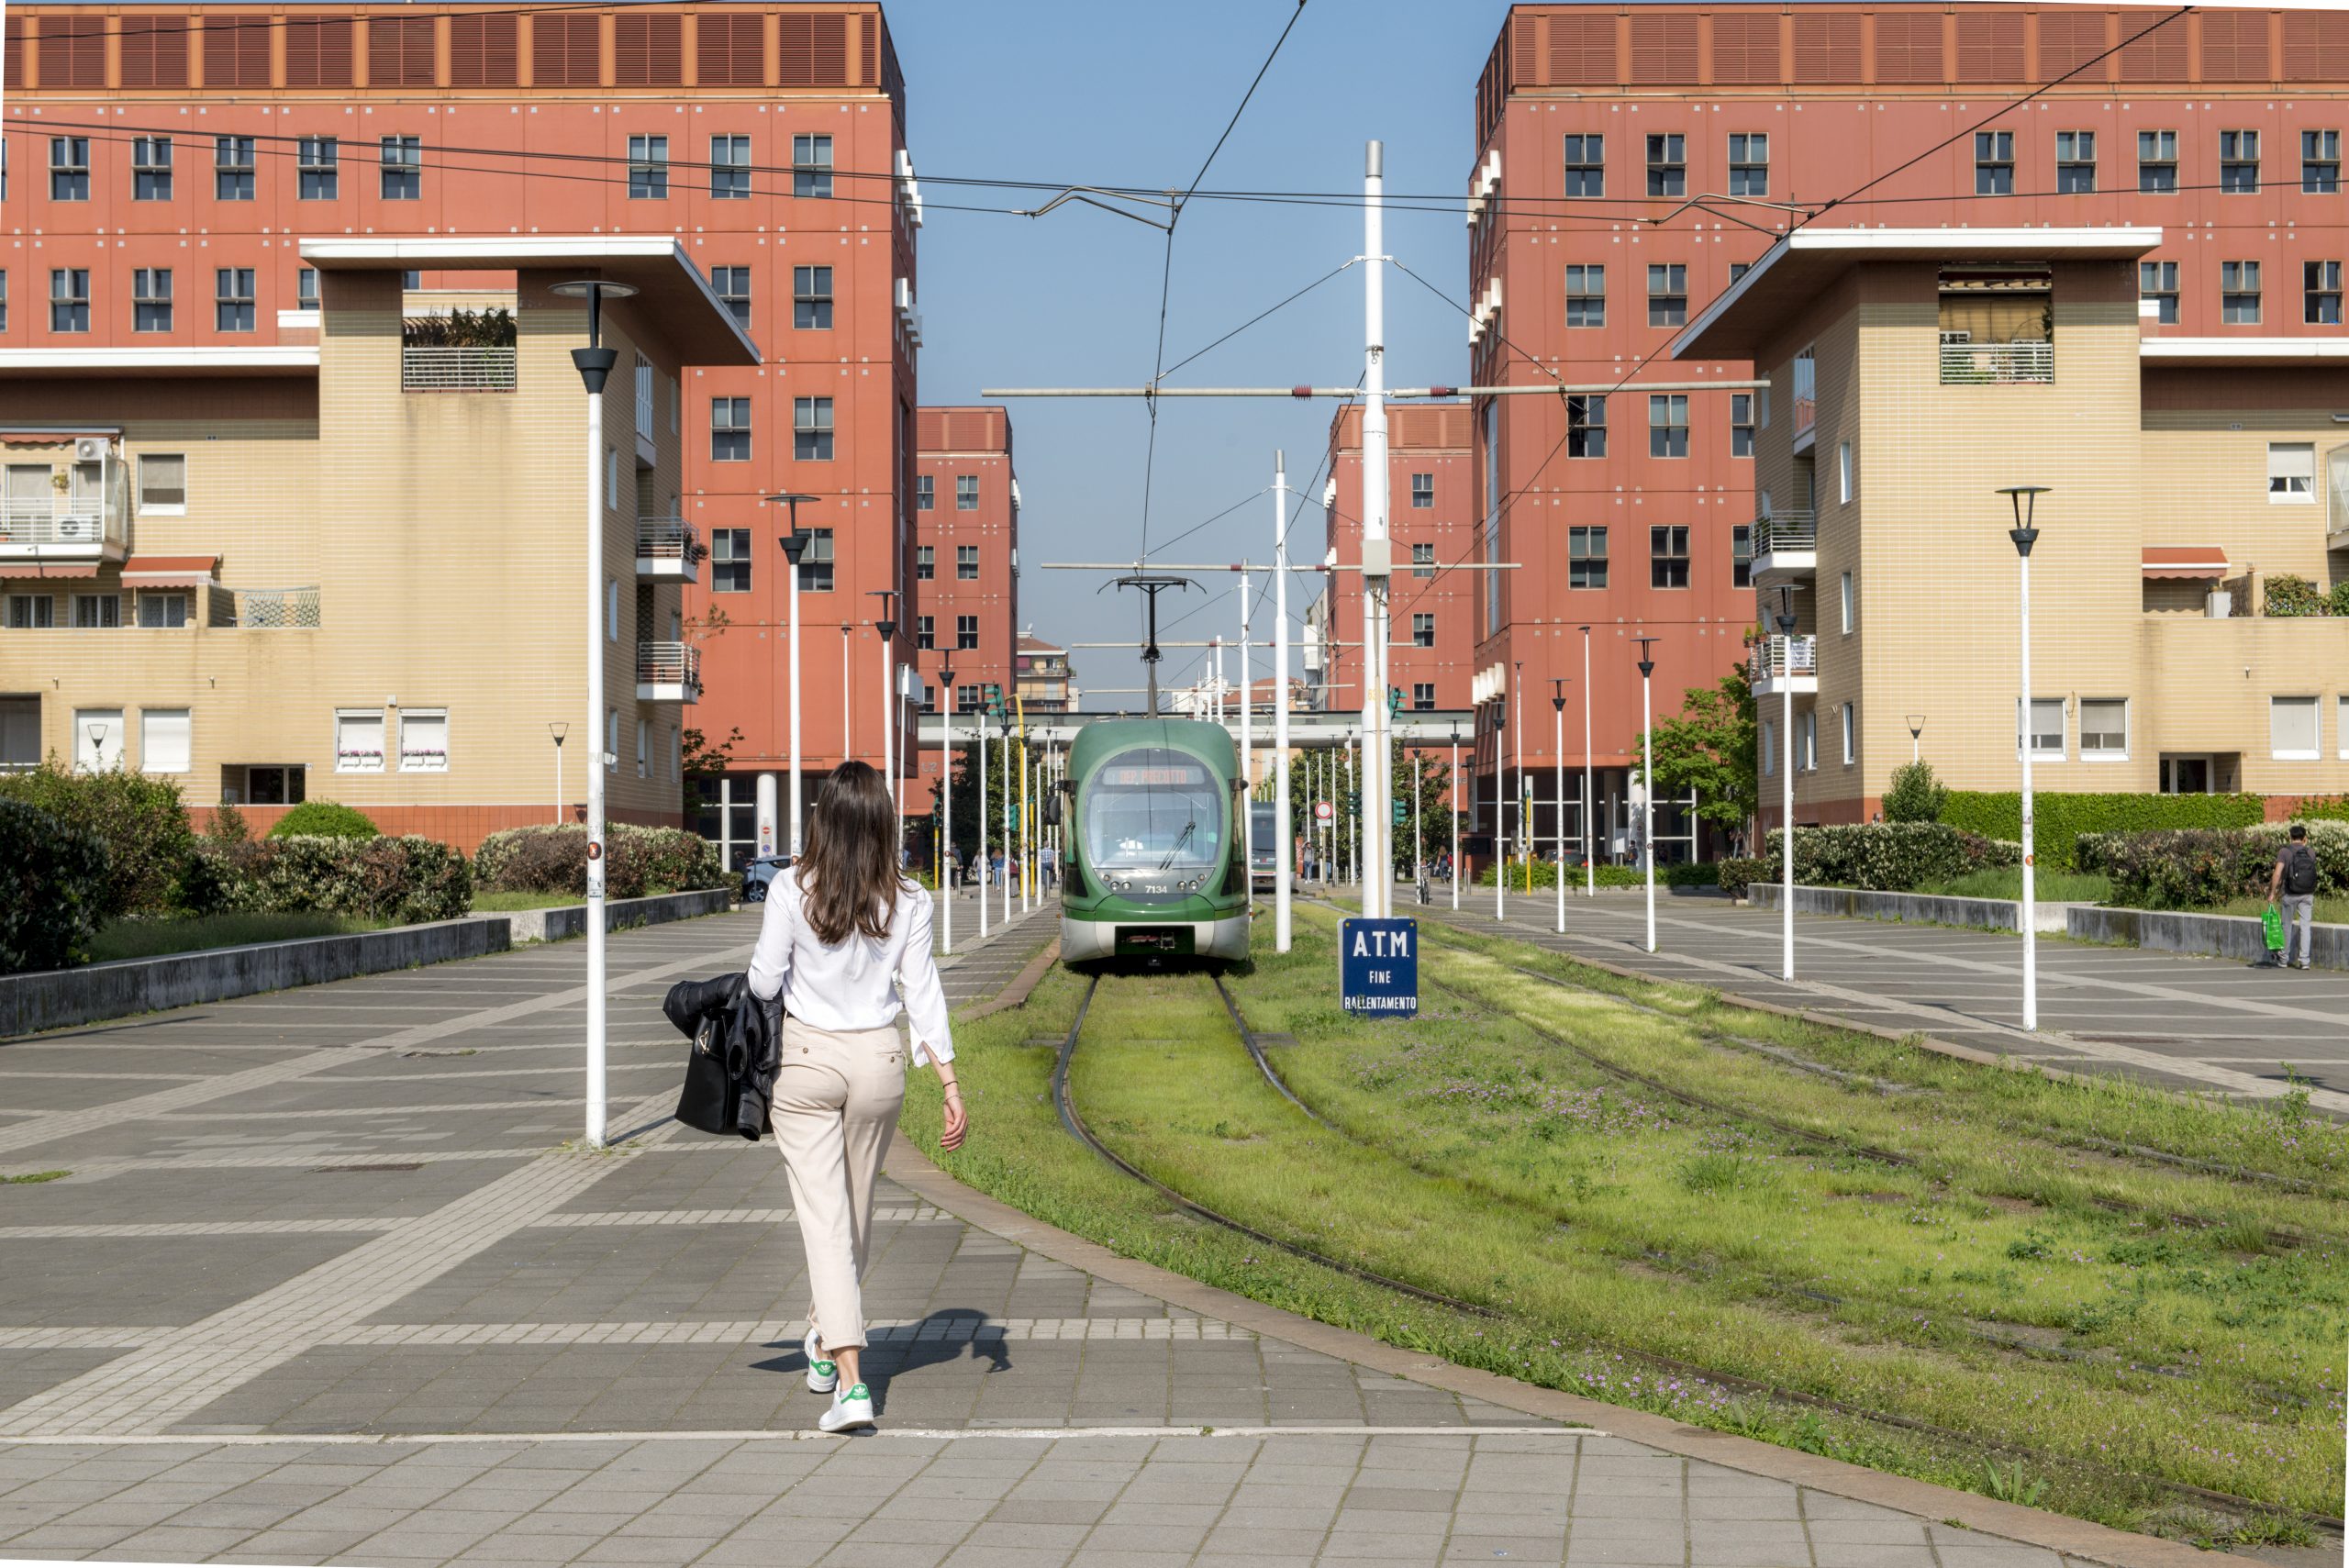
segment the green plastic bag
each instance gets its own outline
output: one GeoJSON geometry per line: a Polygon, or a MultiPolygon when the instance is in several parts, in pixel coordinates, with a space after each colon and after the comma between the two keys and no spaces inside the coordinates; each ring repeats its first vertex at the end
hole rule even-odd
{"type": "Polygon", "coordinates": [[[2264,908],[2261,915],[2266,948],[2269,952],[2282,952],[2286,946],[2285,926],[2280,907],[2272,904],[2264,908]]]}

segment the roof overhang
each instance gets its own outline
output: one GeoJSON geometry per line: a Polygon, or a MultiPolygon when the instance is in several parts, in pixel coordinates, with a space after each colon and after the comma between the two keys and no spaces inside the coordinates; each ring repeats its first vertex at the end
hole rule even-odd
{"type": "Polygon", "coordinates": [[[2150,366],[2349,366],[2349,339],[2336,336],[2326,338],[2149,338],[2141,342],[2141,363],[2150,366]]]}
{"type": "Polygon", "coordinates": [[[229,347],[155,345],[132,347],[43,348],[0,350],[0,375],[50,377],[128,374],[217,376],[311,375],[318,370],[318,349],[314,345],[229,347]]]}
{"type": "Polygon", "coordinates": [[[1669,352],[1675,359],[1752,360],[1765,338],[1814,300],[1852,267],[1871,262],[2032,262],[2138,259],[2159,246],[2163,231],[2157,227],[1874,229],[1805,228],[1785,236],[1670,342],[1669,352]]]}
{"type": "Polygon", "coordinates": [[[126,585],[151,587],[158,586],[195,586],[209,584],[217,573],[219,558],[216,556],[144,556],[133,555],[124,563],[121,575],[126,585]]]}
{"type": "Polygon", "coordinates": [[[2142,575],[2146,578],[2176,578],[2213,579],[2227,576],[2230,568],[2226,551],[2219,546],[2145,546],[2142,552],[2142,575]]]}
{"type": "Polygon", "coordinates": [[[323,271],[518,271],[561,272],[633,286],[638,292],[635,307],[649,312],[681,363],[713,366],[760,364],[761,354],[675,239],[657,236],[515,236],[337,237],[302,240],[299,250],[306,263],[323,271]]]}

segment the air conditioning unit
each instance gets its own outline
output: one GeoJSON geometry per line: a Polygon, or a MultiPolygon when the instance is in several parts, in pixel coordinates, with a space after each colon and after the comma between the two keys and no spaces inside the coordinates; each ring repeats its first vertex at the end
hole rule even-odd
{"type": "Polygon", "coordinates": [[[103,462],[108,457],[110,444],[106,437],[77,437],[74,443],[74,455],[77,462],[103,462]]]}
{"type": "Polygon", "coordinates": [[[101,536],[101,524],[97,517],[84,515],[62,517],[56,521],[56,538],[61,542],[97,542],[101,536]]]}

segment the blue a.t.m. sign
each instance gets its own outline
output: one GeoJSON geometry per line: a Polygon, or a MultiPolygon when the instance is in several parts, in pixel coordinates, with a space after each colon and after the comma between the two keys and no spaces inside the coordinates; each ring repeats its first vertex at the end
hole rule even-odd
{"type": "Polygon", "coordinates": [[[1417,921],[1409,918],[1347,918],[1341,923],[1341,988],[1343,1008],[1349,1012],[1385,1016],[1411,1017],[1418,1011],[1417,921]]]}

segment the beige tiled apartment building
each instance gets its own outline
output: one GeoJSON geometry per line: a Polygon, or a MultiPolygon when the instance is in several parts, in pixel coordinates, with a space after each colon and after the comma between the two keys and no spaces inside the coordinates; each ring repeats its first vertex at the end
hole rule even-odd
{"type": "MultiPolygon", "coordinates": [[[[1759,414],[1753,577],[1768,638],[1753,655],[1763,729],[1765,823],[1778,821],[1787,740],[1781,703],[1793,688],[1797,822],[1863,821],[1876,816],[1892,771],[1920,751],[1954,788],[2009,791],[2019,786],[2020,575],[2009,486],[2038,485],[2032,573],[2033,781],[2040,790],[2259,793],[2279,809],[2301,796],[2349,793],[2349,617],[2265,614],[2267,583],[2291,573],[2329,593],[2349,568],[2349,338],[2178,335],[2141,295],[2139,260],[2161,244],[2159,228],[1889,229],[1813,226],[1783,239],[1672,344],[1677,358],[1752,361],[1770,386],[1759,414]],[[1794,588],[1795,638],[1774,635],[1782,585],[1794,588]]],[[[2339,308],[2288,288],[2240,315],[2339,308]]]]}
{"type": "Polygon", "coordinates": [[[279,344],[0,350],[0,766],[21,767],[53,755],[82,768],[121,767],[177,778],[196,813],[236,803],[260,829],[301,799],[335,799],[366,811],[387,831],[418,831],[471,849],[495,828],[575,816],[600,740],[614,820],[681,823],[680,741],[699,691],[696,639],[680,603],[702,550],[681,514],[680,367],[756,363],[756,351],[674,239],[611,237],[392,239],[361,236],[298,241],[316,280],[317,309],[284,312],[279,344]],[[586,344],[585,306],[550,287],[583,276],[631,285],[635,297],[606,304],[602,340],[619,354],[602,397],[604,506],[593,543],[607,711],[588,715],[588,406],[570,350],[586,344]],[[511,312],[512,344],[438,345],[435,320],[455,310],[511,312]]]}

